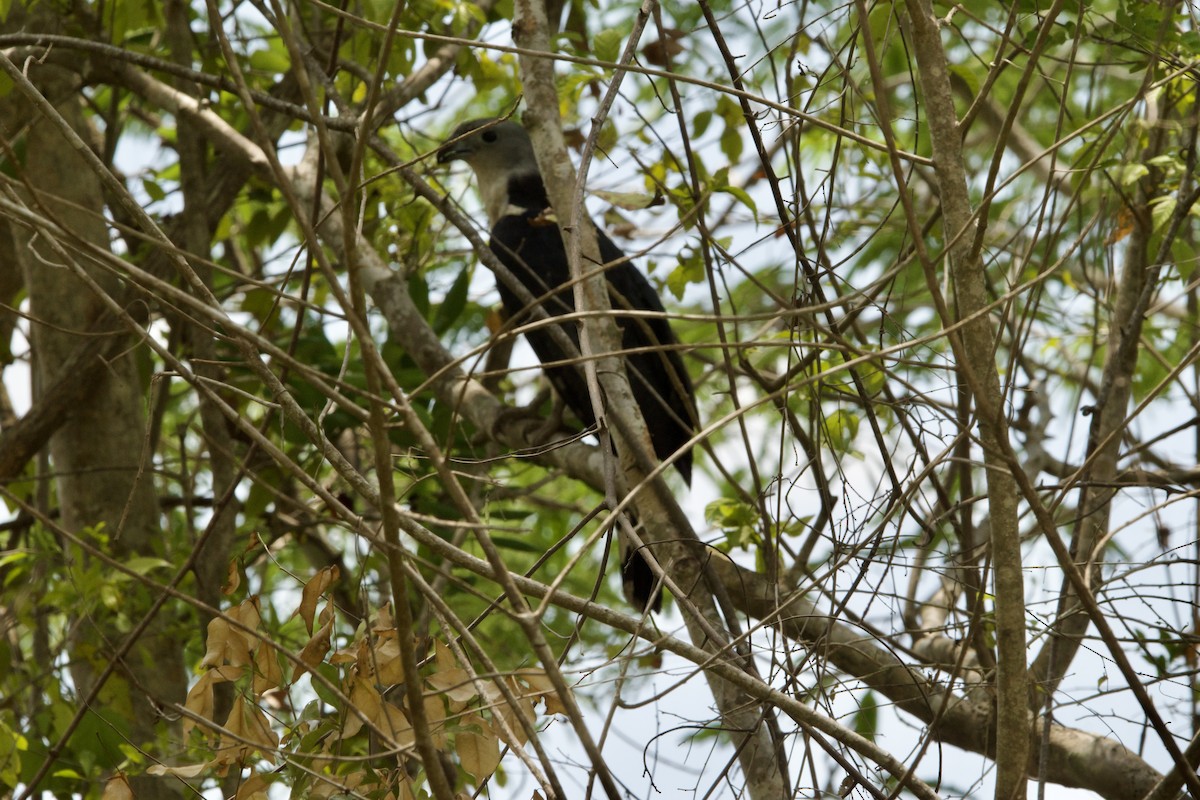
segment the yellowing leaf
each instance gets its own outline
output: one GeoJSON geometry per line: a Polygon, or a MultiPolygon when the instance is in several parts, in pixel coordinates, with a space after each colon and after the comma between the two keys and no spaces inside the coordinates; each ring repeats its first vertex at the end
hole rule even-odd
{"type": "Polygon", "coordinates": [[[1132,163],[1123,165],[1119,172],[1118,180],[1121,185],[1128,186],[1138,181],[1149,174],[1149,170],[1146,165],[1139,163],[1132,163]]]}
{"type": "Polygon", "coordinates": [[[126,562],[126,567],[139,575],[145,575],[158,568],[168,568],[172,566],[171,562],[159,558],[145,557],[135,557],[126,562]]]}

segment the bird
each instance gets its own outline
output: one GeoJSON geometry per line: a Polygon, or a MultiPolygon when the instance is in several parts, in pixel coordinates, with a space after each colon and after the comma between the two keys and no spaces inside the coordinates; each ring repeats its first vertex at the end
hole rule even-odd
{"type": "MultiPolygon", "coordinates": [[[[436,153],[439,165],[462,160],[473,170],[490,226],[490,249],[549,317],[560,316],[574,312],[573,290],[565,246],[558,227],[547,211],[550,205],[528,132],[515,121],[486,118],[461,123],[436,153]]],[[[596,227],[598,246],[633,396],[646,422],[656,456],[663,460],[675,455],[674,466],[690,486],[693,462],[689,444],[698,420],[693,385],[680,356],[678,340],[665,317],[663,304],[648,280],[600,228],[596,227]],[[636,317],[620,313],[624,310],[654,312],[656,316],[636,317]]],[[[524,332],[559,397],[585,427],[596,424],[592,403],[583,372],[560,344],[561,340],[543,326],[524,332]]],[[[624,557],[622,572],[627,593],[642,610],[661,608],[661,591],[641,551],[632,551],[624,557]]],[[[501,279],[496,285],[506,312],[515,325],[531,321],[531,308],[501,279]]],[[[579,348],[578,328],[573,324],[557,326],[579,348]]]]}

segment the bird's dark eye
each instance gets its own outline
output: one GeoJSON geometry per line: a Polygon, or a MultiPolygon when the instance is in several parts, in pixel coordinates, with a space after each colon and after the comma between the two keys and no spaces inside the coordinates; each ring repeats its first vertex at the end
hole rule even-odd
{"type": "Polygon", "coordinates": [[[485,143],[492,143],[496,141],[497,137],[496,131],[489,130],[482,133],[481,137],[485,143]]]}

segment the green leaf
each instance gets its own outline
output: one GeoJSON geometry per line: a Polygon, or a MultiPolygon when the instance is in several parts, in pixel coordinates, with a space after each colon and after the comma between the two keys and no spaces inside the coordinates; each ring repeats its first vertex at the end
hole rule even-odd
{"type": "Polygon", "coordinates": [[[509,550],[540,555],[545,552],[545,548],[542,546],[525,539],[505,536],[493,536],[492,538],[497,546],[509,550]]]}
{"type": "Polygon", "coordinates": [[[745,127],[745,119],[740,105],[728,96],[723,95],[718,99],[716,111],[724,123],[725,127],[720,138],[720,146],[722,151],[731,163],[737,162],[740,158],[744,145],[742,137],[742,133],[745,127]]]}
{"type": "Polygon", "coordinates": [[[720,139],[720,144],[722,152],[729,158],[730,162],[735,162],[739,160],[743,149],[743,142],[740,129],[733,126],[727,126],[720,139]]]}
{"type": "Polygon", "coordinates": [[[858,414],[842,409],[838,409],[826,417],[825,424],[827,439],[834,448],[839,451],[845,451],[850,448],[857,434],[860,422],[858,414]]]}
{"type": "Polygon", "coordinates": [[[667,277],[667,286],[677,300],[682,299],[684,292],[689,284],[702,282],[705,277],[705,272],[703,259],[698,251],[688,249],[678,255],[679,261],[677,266],[667,277]]]}
{"type": "Polygon", "coordinates": [[[143,189],[152,201],[158,202],[166,199],[166,193],[157,182],[148,178],[143,178],[142,183],[143,189]]]}
{"type": "Polygon", "coordinates": [[[126,562],[125,566],[132,571],[139,575],[146,575],[152,571],[159,568],[169,568],[172,566],[171,562],[160,558],[146,557],[135,557],[126,562]]]}
{"type": "Polygon", "coordinates": [[[747,549],[760,541],[758,526],[759,519],[757,510],[750,504],[730,498],[721,498],[710,503],[705,510],[706,520],[712,525],[722,530],[726,540],[724,549],[747,549]]]}
{"type": "Polygon", "coordinates": [[[600,190],[596,190],[592,194],[620,208],[628,210],[639,210],[664,203],[662,194],[658,192],[652,194],[635,192],[615,192],[600,190]]]}
{"type": "Polygon", "coordinates": [[[459,318],[466,304],[471,275],[471,270],[469,266],[465,266],[459,273],[441,303],[438,307],[432,324],[435,331],[439,336],[445,334],[459,318]]]}
{"type": "Polygon", "coordinates": [[[291,67],[290,57],[282,43],[276,40],[269,47],[255,51],[249,55],[249,64],[252,69],[268,73],[282,73],[290,71],[291,67]]]}
{"type": "Polygon", "coordinates": [[[751,211],[751,212],[757,219],[757,205],[748,193],[739,187],[733,186],[726,186],[719,191],[732,195],[751,211]]]}
{"type": "Polygon", "coordinates": [[[411,298],[423,317],[428,318],[430,309],[429,296],[429,288],[425,276],[421,273],[415,271],[409,275],[408,286],[408,290],[411,298]]]}
{"type": "Polygon", "coordinates": [[[28,740],[11,728],[0,718],[0,783],[14,789],[20,780],[20,769],[21,763],[19,753],[28,750],[28,740]]]}
{"type": "Polygon", "coordinates": [[[864,737],[873,740],[878,732],[878,704],[874,697],[874,693],[868,690],[864,693],[857,712],[854,717],[854,726],[855,732],[864,737]]]}
{"type": "Polygon", "coordinates": [[[592,47],[597,59],[608,62],[616,62],[620,56],[622,41],[624,37],[623,33],[616,29],[606,29],[597,33],[592,39],[592,47]]]}
{"type": "Polygon", "coordinates": [[[1151,214],[1154,230],[1158,231],[1165,227],[1173,216],[1178,204],[1178,198],[1173,194],[1157,198],[1151,201],[1151,214]]]}
{"type": "Polygon", "coordinates": [[[1123,164],[1118,177],[1118,182],[1122,185],[1127,186],[1132,184],[1149,174],[1149,169],[1146,165],[1139,163],[1123,164]]]}

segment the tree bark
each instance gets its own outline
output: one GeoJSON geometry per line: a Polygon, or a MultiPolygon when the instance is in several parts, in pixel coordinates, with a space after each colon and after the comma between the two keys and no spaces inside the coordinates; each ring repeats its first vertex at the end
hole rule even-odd
{"type": "MultiPolygon", "coordinates": [[[[142,448],[147,436],[143,407],[145,391],[137,365],[138,350],[130,350],[85,373],[93,377],[83,401],[75,404],[48,442],[62,526],[73,531],[102,530],[115,558],[156,555],[169,558],[161,532],[152,469],[142,448]]],[[[100,182],[49,120],[41,119],[16,91],[4,99],[0,112],[9,146],[23,139],[26,155],[20,176],[26,184],[25,202],[37,207],[82,244],[107,249],[109,241],[100,182]]],[[[31,314],[30,333],[35,356],[35,405],[47,400],[41,393],[54,386],[61,366],[71,362],[80,348],[89,344],[88,327],[102,315],[99,301],[63,262],[64,253],[28,229],[13,226],[17,257],[27,288],[31,314]]],[[[152,752],[164,752],[154,743],[172,730],[157,714],[158,704],[183,698],[187,690],[179,636],[161,619],[132,651],[105,687],[105,702],[94,705],[93,712],[105,718],[115,731],[126,731],[131,744],[152,752]]],[[[121,639],[102,606],[96,606],[91,617],[75,625],[73,672],[76,690],[81,696],[93,689],[94,677],[104,666],[113,642],[121,639]]],[[[77,77],[56,67],[30,64],[27,73],[76,133],[90,141],[77,77]]],[[[139,776],[130,780],[139,798],[173,798],[179,795],[175,784],[139,776]]],[[[124,597],[120,613],[136,619],[152,598],[134,589],[124,597]]],[[[78,263],[111,293],[119,290],[115,279],[81,258],[78,263]]],[[[7,26],[48,27],[53,19],[21,20],[15,8],[7,26]]],[[[82,558],[80,553],[67,551],[68,559],[82,558]]]]}
{"type": "MultiPolygon", "coordinates": [[[[995,618],[997,643],[995,745],[997,775],[996,800],[1020,800],[1026,796],[1031,720],[1027,677],[1024,590],[1018,516],[1018,489],[1004,457],[1009,438],[1003,391],[995,362],[996,336],[986,310],[988,303],[986,273],[978,249],[972,247],[979,231],[968,191],[961,139],[946,59],[937,21],[927,0],[908,0],[920,89],[924,94],[942,211],[945,217],[944,234],[954,293],[954,313],[941,309],[945,324],[966,321],[961,333],[950,334],[959,373],[973,395],[985,465],[995,601],[995,618]]],[[[931,291],[939,291],[931,261],[926,253],[922,257],[931,291]]]]}

